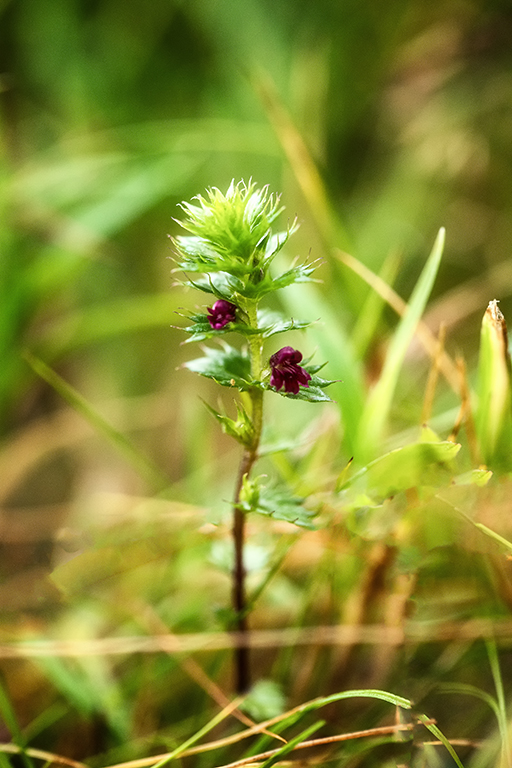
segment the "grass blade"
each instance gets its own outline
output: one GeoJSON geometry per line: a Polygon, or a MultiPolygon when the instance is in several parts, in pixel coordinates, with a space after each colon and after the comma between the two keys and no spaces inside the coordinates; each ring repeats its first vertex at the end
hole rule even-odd
{"type": "Polygon", "coordinates": [[[361,363],[345,330],[340,319],[332,310],[321,291],[312,283],[289,286],[280,299],[292,316],[304,316],[310,318],[321,318],[321,323],[312,325],[308,330],[308,336],[318,347],[318,359],[328,362],[327,370],[330,378],[341,381],[333,385],[330,391],[333,398],[339,405],[345,427],[344,434],[344,447],[350,456],[353,452],[353,437],[356,433],[364,405],[364,384],[361,363]]]}
{"type": "Polygon", "coordinates": [[[184,753],[190,747],[216,726],[230,715],[239,706],[245,697],[241,696],[231,702],[219,713],[212,718],[208,723],[182,744],[155,764],[152,768],[161,768],[184,753]]]}
{"type": "Polygon", "coordinates": [[[309,736],[325,724],[325,721],[319,720],[292,739],[286,744],[276,751],[277,752],[262,763],[261,768],[269,768],[292,751],[302,742],[307,740],[309,736]]]}
{"type": "Polygon", "coordinates": [[[108,440],[129,462],[149,484],[151,489],[155,492],[162,492],[169,487],[170,481],[150,460],[136,449],[125,436],[109,424],[98,412],[81,394],[40,359],[28,351],[25,351],[23,357],[37,374],[51,386],[67,401],[69,405],[86,419],[96,431],[108,440]]]}
{"type": "Polygon", "coordinates": [[[418,719],[445,747],[452,757],[458,767],[459,768],[464,768],[464,767],[453,747],[448,740],[436,725],[425,715],[420,715],[418,719]]]}
{"type": "Polygon", "coordinates": [[[496,690],[498,709],[498,722],[501,739],[501,768],[511,768],[510,745],[509,741],[508,726],[505,697],[501,672],[495,640],[486,640],[486,647],[496,690]]]}
{"type": "MultiPolygon", "coordinates": [[[[26,752],[25,747],[25,739],[19,726],[17,718],[13,708],[5,686],[2,679],[0,677],[0,715],[11,734],[12,738],[19,750],[22,762],[25,768],[34,768],[33,762],[26,752]]],[[[9,761],[2,754],[0,762],[9,764],[9,761]]]]}
{"type": "Polygon", "coordinates": [[[430,255],[414,289],[405,314],[401,320],[391,342],[380,378],[369,397],[359,425],[355,449],[355,455],[357,463],[365,463],[374,457],[382,438],[389,414],[391,403],[405,355],[427,302],[439,268],[445,240],[445,230],[441,227],[430,255]]]}

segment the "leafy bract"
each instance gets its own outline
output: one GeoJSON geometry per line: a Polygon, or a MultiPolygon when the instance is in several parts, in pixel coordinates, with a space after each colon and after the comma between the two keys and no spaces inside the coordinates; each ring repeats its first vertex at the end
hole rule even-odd
{"type": "MultiPolygon", "coordinates": [[[[185,283],[205,292],[210,293],[220,298],[232,301],[236,299],[236,295],[252,300],[258,301],[266,295],[293,284],[313,281],[312,274],[315,269],[315,264],[305,263],[296,265],[274,277],[265,269],[266,263],[258,272],[256,277],[252,280],[245,279],[241,276],[226,273],[222,270],[210,271],[206,274],[206,268],[202,270],[194,270],[204,272],[205,274],[195,279],[188,278],[185,283]]],[[[177,268],[185,270],[185,265],[183,261],[177,268]]],[[[194,271],[189,267],[188,272],[194,271]]]]}
{"type": "MultiPolygon", "coordinates": [[[[284,388],[279,391],[267,384],[263,385],[265,389],[269,389],[284,397],[307,402],[333,402],[331,398],[323,391],[324,388],[336,382],[334,381],[325,379],[312,375],[308,387],[301,386],[297,394],[286,392],[284,388]]],[[[312,373],[309,366],[303,366],[308,373],[312,373]]]]}
{"type": "Polygon", "coordinates": [[[245,390],[252,386],[256,386],[260,383],[251,381],[250,361],[246,351],[242,352],[224,343],[220,349],[204,348],[205,356],[187,362],[183,365],[190,370],[212,379],[224,386],[235,387],[241,390],[245,390]]]}
{"type": "Polygon", "coordinates": [[[265,338],[281,333],[293,330],[302,330],[311,324],[307,321],[288,319],[280,313],[262,309],[258,314],[258,327],[254,328],[242,322],[230,322],[222,329],[212,329],[206,313],[194,314],[189,315],[192,325],[182,329],[191,336],[184,343],[201,341],[231,332],[237,332],[245,336],[260,334],[265,338]]]}
{"type": "Polygon", "coordinates": [[[237,413],[237,420],[232,419],[225,414],[218,412],[207,403],[204,403],[210,412],[220,423],[224,433],[229,435],[245,446],[250,446],[254,440],[254,426],[249,415],[240,403],[236,403],[237,413]]]}

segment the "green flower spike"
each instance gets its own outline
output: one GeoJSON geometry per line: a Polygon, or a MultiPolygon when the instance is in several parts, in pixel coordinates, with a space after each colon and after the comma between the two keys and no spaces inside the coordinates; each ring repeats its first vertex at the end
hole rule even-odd
{"type": "Polygon", "coordinates": [[[225,195],[215,187],[207,191],[208,200],[199,195],[195,199],[199,204],[182,203],[181,206],[188,217],[179,224],[192,235],[176,237],[176,245],[186,261],[186,270],[209,271],[217,269],[231,273],[236,272],[242,275],[260,267],[260,263],[271,234],[270,226],[282,210],[279,206],[279,200],[276,196],[268,194],[268,186],[258,191],[250,181],[247,187],[243,181],[235,185],[233,180],[225,195]]]}
{"type": "Polygon", "coordinates": [[[287,231],[273,236],[271,226],[283,209],[279,204],[279,197],[269,194],[267,186],[257,190],[253,182],[246,185],[243,181],[236,184],[232,181],[225,195],[216,188],[208,190],[206,199],[199,195],[195,199],[199,204],[182,203],[181,207],[188,217],[178,222],[190,234],[176,237],[173,242],[181,260],[177,267],[184,272],[223,273],[228,276],[228,286],[224,280],[211,279],[210,288],[215,293],[216,282],[220,283],[218,297],[226,300],[226,288],[230,294],[233,290],[253,298],[250,286],[255,286],[268,278],[269,267],[274,257],[281,249],[296,226],[295,222],[287,231]]]}

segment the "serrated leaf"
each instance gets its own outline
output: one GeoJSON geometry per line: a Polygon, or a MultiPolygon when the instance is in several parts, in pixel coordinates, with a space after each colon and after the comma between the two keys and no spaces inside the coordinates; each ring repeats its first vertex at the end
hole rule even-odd
{"type": "MultiPolygon", "coordinates": [[[[316,264],[301,264],[293,267],[279,275],[272,277],[266,269],[262,269],[259,281],[245,280],[237,275],[227,274],[223,271],[216,272],[204,270],[205,276],[197,279],[187,279],[190,285],[204,292],[210,293],[227,300],[232,300],[236,293],[243,297],[258,301],[267,294],[296,283],[312,282],[311,276],[316,268],[316,264]]],[[[186,262],[181,262],[177,268],[187,272],[195,271],[190,268],[186,269],[186,262]]]]}
{"type": "Polygon", "coordinates": [[[272,290],[277,290],[296,283],[310,282],[312,280],[311,275],[314,271],[317,265],[305,263],[291,268],[273,278],[273,286],[272,290]]]}
{"type": "Polygon", "coordinates": [[[287,287],[297,283],[312,282],[311,276],[315,269],[315,265],[311,264],[302,264],[294,267],[274,277],[269,274],[259,283],[253,286],[248,285],[246,295],[251,298],[259,299],[265,295],[287,287]]]}
{"type": "Polygon", "coordinates": [[[213,294],[219,299],[230,300],[232,296],[233,292],[228,275],[222,272],[205,275],[207,276],[197,278],[196,280],[188,279],[185,283],[191,286],[206,293],[213,294]]]}
{"type": "Polygon", "coordinates": [[[197,314],[195,315],[189,315],[189,319],[192,321],[192,325],[180,329],[189,334],[190,338],[186,339],[184,343],[197,342],[219,337],[228,333],[238,332],[246,337],[260,332],[259,329],[254,329],[245,324],[241,323],[230,322],[220,329],[213,329],[208,321],[208,314],[197,314]]]}
{"type": "Polygon", "coordinates": [[[190,314],[186,316],[193,324],[180,329],[191,335],[184,343],[197,342],[220,336],[228,333],[237,332],[246,337],[260,333],[266,339],[276,334],[294,330],[302,330],[311,324],[307,321],[299,321],[292,319],[288,319],[279,313],[266,310],[258,311],[258,328],[253,328],[244,323],[231,322],[220,329],[212,329],[208,319],[208,314],[204,313],[190,314]]]}
{"type": "Polygon", "coordinates": [[[274,335],[293,330],[302,330],[312,324],[308,321],[302,321],[288,318],[279,312],[263,309],[258,312],[258,328],[264,338],[269,338],[274,335]]]}
{"type": "MultiPolygon", "coordinates": [[[[284,389],[278,390],[266,383],[263,385],[265,389],[275,392],[280,395],[291,399],[300,400],[307,402],[334,402],[322,389],[336,382],[333,380],[328,380],[312,375],[308,387],[301,386],[298,393],[296,394],[286,392],[284,389]]],[[[323,366],[302,366],[309,374],[314,369],[317,370],[323,366]]]]}
{"type": "Polygon", "coordinates": [[[254,512],[280,520],[286,521],[305,528],[314,529],[313,518],[316,513],[306,509],[303,505],[303,499],[291,495],[288,490],[280,488],[267,488],[260,485],[257,493],[253,490],[248,501],[240,503],[239,507],[245,512],[254,512]]]}
{"type": "Polygon", "coordinates": [[[241,390],[245,390],[252,386],[256,386],[260,383],[251,380],[250,361],[246,352],[242,352],[224,343],[221,349],[204,348],[205,356],[185,363],[184,367],[199,374],[212,379],[224,386],[235,387],[241,390]]]}
{"type": "Polygon", "coordinates": [[[298,394],[288,393],[283,389],[278,391],[274,388],[267,388],[280,395],[291,399],[314,403],[327,402],[334,402],[319,386],[310,385],[309,387],[300,387],[298,394]]]}

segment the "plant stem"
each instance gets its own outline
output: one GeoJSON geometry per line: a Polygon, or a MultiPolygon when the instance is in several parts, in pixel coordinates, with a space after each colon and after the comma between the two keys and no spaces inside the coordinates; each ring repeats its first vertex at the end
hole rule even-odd
{"type": "MultiPolygon", "coordinates": [[[[245,512],[238,507],[244,477],[249,477],[252,467],[257,460],[262,428],[263,406],[263,391],[257,388],[249,390],[251,405],[251,416],[253,428],[253,437],[250,445],[245,448],[240,464],[234,494],[233,523],[234,558],[233,581],[233,608],[236,616],[235,629],[241,636],[241,641],[235,650],[235,687],[238,694],[246,693],[250,686],[250,674],[249,651],[247,640],[248,627],[245,582],[244,548],[245,538],[245,512]]],[[[249,337],[249,351],[251,363],[251,375],[254,380],[260,381],[262,372],[262,338],[260,334],[255,334],[249,337]]],[[[257,328],[256,304],[247,307],[248,322],[252,327],[257,328]]]]}

